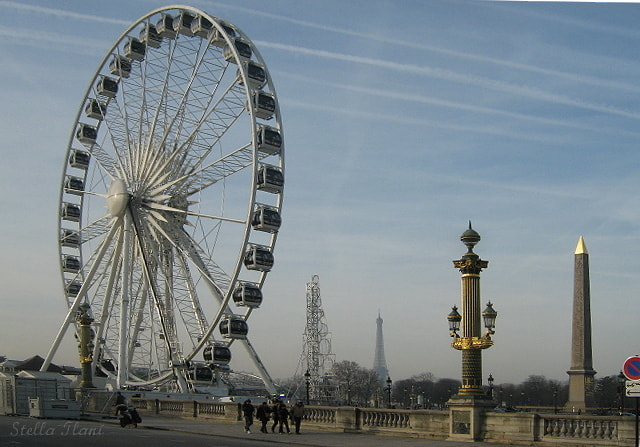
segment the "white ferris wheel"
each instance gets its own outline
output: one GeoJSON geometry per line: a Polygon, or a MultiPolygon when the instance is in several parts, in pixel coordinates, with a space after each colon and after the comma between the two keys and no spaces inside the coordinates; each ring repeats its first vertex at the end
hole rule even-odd
{"type": "Polygon", "coordinates": [[[171,384],[179,391],[194,390],[195,365],[224,370],[231,357],[230,345],[236,342],[245,346],[269,392],[276,392],[272,381],[249,340],[247,318],[262,302],[262,287],[273,262],[273,253],[280,222],[284,177],[284,148],[281,118],[275,90],[263,58],[246,34],[231,23],[192,7],[175,5],[152,11],[131,25],[110,48],[90,82],[80,106],[67,149],[60,190],[59,225],[59,251],[63,291],[68,312],[42,368],[47,369],[69,326],[75,327],[78,305],[88,302],[94,317],[93,370],[121,387],[171,384]]]}

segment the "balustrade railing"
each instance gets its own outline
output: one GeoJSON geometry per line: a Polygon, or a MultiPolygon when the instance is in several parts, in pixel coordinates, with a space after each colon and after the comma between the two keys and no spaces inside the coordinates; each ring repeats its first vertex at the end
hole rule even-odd
{"type": "Polygon", "coordinates": [[[410,411],[389,410],[361,409],[361,423],[363,427],[373,427],[396,428],[410,428],[410,411]]]}
{"type": "Polygon", "coordinates": [[[169,412],[182,413],[184,410],[184,401],[165,400],[161,400],[159,408],[161,412],[169,412]]]}
{"type": "Polygon", "coordinates": [[[319,424],[335,424],[336,420],[336,409],[329,407],[306,407],[304,414],[304,420],[310,423],[319,424]]]}
{"type": "Polygon", "coordinates": [[[600,419],[573,417],[551,416],[541,416],[543,427],[543,437],[562,438],[587,439],[600,440],[618,440],[618,421],[611,419],[600,419]]]}
{"type": "Polygon", "coordinates": [[[225,416],[226,412],[226,405],[222,403],[210,402],[198,402],[197,407],[197,415],[221,416],[225,416]]]}

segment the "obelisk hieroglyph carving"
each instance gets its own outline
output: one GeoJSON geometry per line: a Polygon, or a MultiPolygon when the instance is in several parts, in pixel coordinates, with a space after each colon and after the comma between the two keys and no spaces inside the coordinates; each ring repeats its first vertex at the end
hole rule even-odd
{"type": "Polygon", "coordinates": [[[579,412],[595,406],[594,397],[594,377],[597,372],[593,370],[592,353],[590,297],[589,256],[583,237],[581,236],[576,247],[574,259],[574,283],[571,358],[571,366],[569,372],[569,398],[565,407],[566,411],[579,412]]]}

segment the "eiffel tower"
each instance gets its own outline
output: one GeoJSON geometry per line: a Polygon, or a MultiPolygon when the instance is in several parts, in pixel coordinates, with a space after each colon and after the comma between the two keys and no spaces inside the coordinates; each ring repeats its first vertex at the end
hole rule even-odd
{"type": "Polygon", "coordinates": [[[373,368],[377,373],[379,382],[384,385],[384,383],[389,375],[384,351],[383,332],[382,326],[383,322],[379,312],[378,316],[376,320],[377,327],[376,334],[376,345],[375,350],[374,363],[373,368]]]}

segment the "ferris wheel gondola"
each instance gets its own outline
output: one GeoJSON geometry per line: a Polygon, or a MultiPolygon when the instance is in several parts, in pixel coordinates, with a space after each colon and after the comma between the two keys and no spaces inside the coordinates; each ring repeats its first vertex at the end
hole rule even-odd
{"type": "Polygon", "coordinates": [[[233,24],[192,7],[172,6],[154,10],[133,23],[113,44],[95,72],[81,102],[66,153],[59,204],[59,252],[63,290],[68,313],[44,363],[49,365],[80,303],[88,302],[95,318],[93,368],[122,387],[172,382],[181,391],[189,390],[190,375],[186,367],[201,351],[225,364],[231,359],[229,347],[235,340],[245,345],[269,391],[275,391],[271,378],[248,340],[247,318],[263,302],[261,289],[274,261],[274,248],[280,224],[284,176],[284,148],[282,123],[275,89],[264,60],[248,36],[233,24]],[[231,311],[234,302],[241,306],[231,311]]]}

